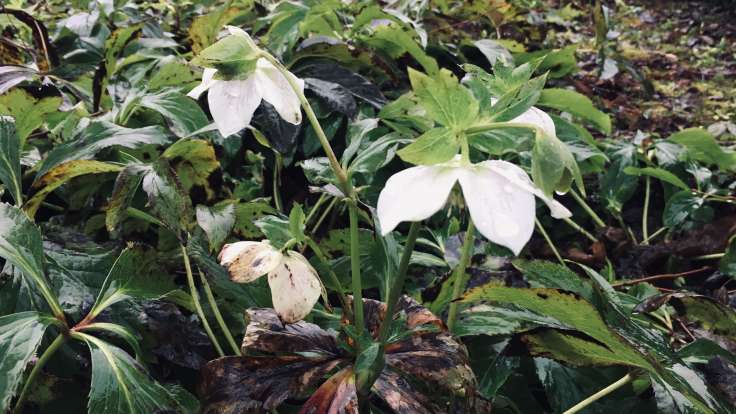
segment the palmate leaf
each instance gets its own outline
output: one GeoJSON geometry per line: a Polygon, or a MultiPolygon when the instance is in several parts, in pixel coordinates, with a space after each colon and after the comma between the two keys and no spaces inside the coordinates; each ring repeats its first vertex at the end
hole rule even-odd
{"type": "Polygon", "coordinates": [[[149,376],[141,365],[123,350],[93,336],[78,332],[73,335],[86,342],[90,349],[92,365],[92,375],[88,406],[88,414],[110,413],[131,414],[148,414],[170,410],[176,410],[177,404],[173,397],[168,390],[149,376]]]}
{"type": "Polygon", "coordinates": [[[54,318],[30,311],[0,317],[0,412],[4,413],[9,409],[9,405],[22,379],[25,368],[37,350],[47,326],[54,322],[54,318]]]}

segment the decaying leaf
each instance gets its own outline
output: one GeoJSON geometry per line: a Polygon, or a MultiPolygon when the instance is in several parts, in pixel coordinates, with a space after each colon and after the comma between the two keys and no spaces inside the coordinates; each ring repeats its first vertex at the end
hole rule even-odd
{"type": "MultiPolygon", "coordinates": [[[[309,398],[301,407],[301,413],[358,413],[353,363],[354,357],[340,344],[345,338],[306,321],[285,325],[273,309],[250,309],[245,313],[249,322],[242,346],[244,357],[226,357],[215,360],[204,367],[200,389],[205,414],[246,413],[265,413],[289,399],[309,398]]],[[[398,306],[401,316],[398,320],[409,333],[388,344],[385,351],[385,367],[372,388],[370,404],[387,412],[404,413],[422,413],[475,412],[475,381],[464,346],[454,340],[440,319],[410,298],[403,296],[398,306]]],[[[386,307],[380,302],[365,298],[366,328],[376,338],[386,307]]]]}

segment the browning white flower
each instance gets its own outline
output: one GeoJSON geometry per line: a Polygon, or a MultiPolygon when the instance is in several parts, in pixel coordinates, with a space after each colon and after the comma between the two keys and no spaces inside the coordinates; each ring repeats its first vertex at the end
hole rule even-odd
{"type": "MultiPolygon", "coordinates": [[[[204,92],[209,90],[208,97],[209,108],[216,125],[222,135],[226,136],[236,133],[249,125],[255,111],[263,99],[271,104],[281,117],[288,122],[296,125],[301,123],[302,118],[299,98],[282,72],[264,57],[257,59],[254,70],[248,74],[245,79],[236,79],[228,80],[214,79],[218,69],[210,68],[205,68],[202,77],[201,83],[189,92],[188,96],[197,99],[204,92]]],[[[241,29],[232,26],[228,26],[229,33],[234,36],[243,36],[252,43],[250,37],[241,29]]],[[[305,82],[287,71],[289,77],[298,85],[303,93],[305,82]]]]}
{"type": "Polygon", "coordinates": [[[231,279],[238,283],[250,283],[267,273],[274,308],[281,318],[288,323],[294,323],[307,316],[319,298],[322,291],[321,285],[316,271],[302,255],[293,251],[289,251],[284,254],[272,246],[266,241],[243,241],[225,245],[221,251],[219,257],[220,263],[227,268],[231,279]]]}

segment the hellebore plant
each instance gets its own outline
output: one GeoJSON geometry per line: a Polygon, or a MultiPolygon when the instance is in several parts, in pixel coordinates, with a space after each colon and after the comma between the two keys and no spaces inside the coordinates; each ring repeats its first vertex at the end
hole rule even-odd
{"type": "MultiPolygon", "coordinates": [[[[337,159],[304,93],[304,82],[293,75],[273,56],[258,47],[248,35],[238,28],[228,27],[229,35],[203,51],[193,62],[206,68],[201,84],[189,93],[195,98],[207,90],[211,113],[223,137],[249,126],[254,111],[263,99],[272,104],[283,119],[296,125],[302,121],[299,105],[305,112],[329,160],[343,201],[347,203],[349,215],[352,300],[344,296],[338,280],[316,243],[303,232],[303,225],[289,223],[292,239],[278,250],[268,242],[243,241],[227,245],[220,252],[220,263],[228,269],[232,281],[248,284],[267,273],[276,315],[285,323],[297,323],[308,315],[322,292],[319,276],[302,255],[288,249],[295,244],[311,248],[326,269],[343,305],[343,321],[351,325],[345,330],[355,357],[355,368],[348,371],[360,407],[365,407],[372,389],[384,372],[393,339],[389,333],[395,317],[410,260],[422,221],[442,209],[454,185],[459,182],[470,214],[460,264],[455,268],[453,298],[459,298],[465,289],[465,269],[468,264],[476,225],[483,236],[518,255],[533,233],[535,222],[535,196],[545,202],[555,218],[567,218],[572,214],[551,196],[552,190],[566,191],[573,179],[580,183],[577,167],[570,153],[556,137],[554,124],[547,114],[532,106],[544,82],[536,82],[537,89],[526,90],[520,84],[500,97],[483,92],[479,98],[444,70],[430,76],[409,69],[417,112],[425,115],[434,126],[409,145],[397,152],[403,160],[418,165],[395,174],[387,182],[378,199],[377,216],[384,237],[403,221],[412,222],[397,269],[386,292],[384,317],[364,313],[362,290],[358,219],[358,194],[352,183],[352,178],[337,159]],[[507,161],[491,160],[474,163],[470,161],[469,137],[497,128],[533,129],[536,138],[532,164],[534,183],[523,169],[507,161]],[[547,153],[554,155],[552,164],[544,163],[547,153]],[[538,179],[545,179],[542,186],[535,185],[538,179]],[[547,175],[550,164],[554,171],[547,175]]],[[[457,314],[457,301],[450,304],[447,324],[451,333],[457,314]]]]}

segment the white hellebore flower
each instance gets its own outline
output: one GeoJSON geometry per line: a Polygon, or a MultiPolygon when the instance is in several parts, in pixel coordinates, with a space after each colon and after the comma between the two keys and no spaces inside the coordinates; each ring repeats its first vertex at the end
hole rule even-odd
{"type": "Polygon", "coordinates": [[[288,323],[294,323],[307,316],[321,295],[322,288],[316,271],[302,255],[293,251],[288,251],[285,255],[265,241],[260,242],[252,241],[242,241],[225,245],[221,251],[219,257],[220,263],[227,268],[233,281],[239,283],[250,283],[267,273],[274,308],[281,318],[288,323]]]}
{"type": "MultiPolygon", "coordinates": [[[[506,247],[518,255],[533,233],[535,222],[535,196],[543,200],[550,209],[554,218],[566,218],[572,215],[563,205],[543,193],[520,167],[505,161],[493,160],[472,164],[462,161],[459,155],[449,162],[433,165],[411,167],[391,176],[378,197],[377,212],[383,234],[390,233],[401,221],[420,221],[430,217],[444,206],[451,191],[456,182],[460,183],[465,201],[472,219],[480,233],[491,241],[506,247]]],[[[554,137],[554,125],[548,115],[535,107],[509,122],[536,124],[554,137]]]]}
{"type": "MultiPolygon", "coordinates": [[[[211,68],[205,68],[202,77],[202,82],[187,94],[196,100],[204,92],[209,90],[208,98],[209,108],[218,129],[223,136],[228,136],[241,130],[249,125],[253,115],[263,99],[272,105],[282,118],[288,122],[296,125],[300,124],[302,119],[300,101],[286,78],[274,65],[264,58],[259,58],[256,62],[255,70],[245,79],[221,80],[213,78],[218,70],[211,68]]],[[[246,32],[236,27],[227,26],[231,35],[247,37],[252,42],[246,32]]],[[[298,78],[289,72],[288,76],[299,85],[302,93],[304,89],[304,81],[298,78]]]]}

